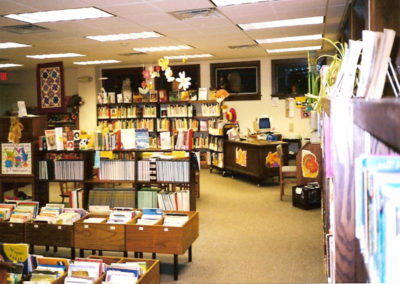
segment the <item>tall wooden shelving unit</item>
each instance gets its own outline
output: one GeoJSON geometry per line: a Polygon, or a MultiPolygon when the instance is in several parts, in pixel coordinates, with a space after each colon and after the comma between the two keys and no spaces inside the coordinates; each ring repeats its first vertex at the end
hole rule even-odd
{"type": "MultiPolygon", "coordinates": [[[[333,261],[333,270],[330,274],[335,282],[369,282],[368,270],[359,247],[359,243],[355,235],[355,191],[354,162],[356,157],[363,153],[385,155],[400,155],[400,116],[400,101],[393,98],[384,98],[394,95],[390,87],[385,87],[383,99],[372,101],[361,99],[344,100],[336,99],[327,99],[323,100],[324,126],[330,126],[331,142],[331,160],[333,177],[326,177],[326,171],[324,172],[323,183],[324,188],[323,207],[324,230],[326,235],[331,228],[334,240],[334,255],[326,255],[329,267],[329,260],[333,261]],[[333,187],[331,197],[328,191],[330,178],[332,178],[333,187]]],[[[398,15],[400,4],[399,0],[354,0],[350,2],[346,20],[343,26],[342,40],[346,41],[350,39],[356,40],[361,39],[362,30],[382,31],[386,28],[396,30],[396,35],[395,43],[391,54],[392,62],[399,73],[400,59],[400,52],[398,47],[400,34],[400,19],[398,15]]],[[[323,154],[326,160],[329,145],[324,145],[323,154]]]]}
{"type": "MultiPolygon", "coordinates": [[[[333,229],[333,233],[335,240],[335,282],[367,282],[369,278],[365,263],[358,246],[358,241],[355,236],[355,197],[354,164],[355,158],[364,153],[383,155],[400,155],[400,116],[400,101],[395,99],[384,99],[376,101],[367,101],[358,99],[346,100],[333,99],[325,102],[325,111],[331,121],[331,142],[333,173],[333,208],[329,208],[328,196],[325,196],[325,216],[334,215],[334,224],[329,224],[333,229]],[[348,123],[339,123],[344,121],[348,123]],[[372,113],[376,115],[368,115],[372,113]]],[[[324,179],[326,188],[328,187],[327,179],[324,179]]]]}

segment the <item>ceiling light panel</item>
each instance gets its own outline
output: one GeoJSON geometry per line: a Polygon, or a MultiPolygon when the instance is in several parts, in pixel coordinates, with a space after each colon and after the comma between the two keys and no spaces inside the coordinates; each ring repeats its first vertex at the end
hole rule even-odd
{"type": "Polygon", "coordinates": [[[6,68],[15,67],[24,66],[20,64],[8,63],[6,64],[0,64],[0,68],[6,68]]]}
{"type": "Polygon", "coordinates": [[[74,62],[74,64],[79,65],[90,65],[103,64],[108,64],[117,63],[121,62],[118,60],[95,60],[93,61],[86,61],[74,62]]]}
{"type": "Polygon", "coordinates": [[[59,53],[57,54],[51,54],[33,55],[26,55],[26,57],[36,59],[42,59],[59,58],[76,57],[86,56],[81,54],[75,53],[59,53]]]}
{"type": "Polygon", "coordinates": [[[235,5],[248,4],[255,3],[264,2],[268,2],[279,1],[277,0],[211,0],[217,7],[235,5]]]}
{"type": "Polygon", "coordinates": [[[190,58],[204,58],[213,57],[213,55],[209,54],[194,54],[190,55],[183,55],[171,56],[167,56],[165,57],[171,60],[187,58],[189,59],[190,58]]]}
{"type": "Polygon", "coordinates": [[[0,43],[0,49],[18,48],[27,47],[31,47],[31,45],[22,44],[14,42],[2,42],[4,43],[0,43]]]}
{"type": "Polygon", "coordinates": [[[267,49],[265,50],[269,53],[276,53],[293,52],[303,51],[316,50],[321,49],[321,45],[316,46],[300,47],[293,48],[289,48],[273,49],[267,49]]]}
{"type": "Polygon", "coordinates": [[[163,37],[162,35],[155,32],[142,32],[138,33],[134,33],[116,34],[103,35],[93,36],[86,36],[86,38],[99,41],[102,42],[110,41],[131,40],[137,39],[154,38],[163,37]]]}
{"type": "Polygon", "coordinates": [[[322,24],[324,20],[324,16],[319,16],[315,17],[312,17],[300,18],[283,20],[260,22],[245,24],[239,24],[239,27],[245,30],[263,29],[272,28],[284,27],[295,26],[311,25],[316,24],[322,24]]]}
{"type": "Polygon", "coordinates": [[[38,12],[31,13],[13,14],[5,15],[4,17],[30,23],[56,22],[61,21],[79,20],[100,18],[111,17],[115,16],[99,9],[92,7],[88,8],[81,8],[71,9],[57,10],[38,12]]]}
{"type": "Polygon", "coordinates": [[[154,47],[136,48],[132,48],[136,51],[143,52],[143,53],[152,52],[160,52],[167,51],[184,50],[191,49],[193,48],[187,45],[179,45],[177,46],[164,46],[154,47]]]}
{"type": "Polygon", "coordinates": [[[317,34],[313,35],[307,35],[299,36],[285,37],[275,38],[261,39],[255,41],[259,44],[277,43],[286,42],[301,41],[314,40],[318,40],[322,39],[322,34],[317,34]]]}

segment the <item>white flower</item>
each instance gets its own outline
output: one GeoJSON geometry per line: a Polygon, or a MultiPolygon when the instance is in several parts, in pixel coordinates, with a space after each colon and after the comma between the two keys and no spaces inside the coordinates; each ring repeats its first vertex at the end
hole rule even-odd
{"type": "Polygon", "coordinates": [[[165,71],[165,77],[166,77],[168,82],[173,82],[175,79],[175,77],[173,77],[173,72],[169,66],[165,71]]]}
{"type": "Polygon", "coordinates": [[[183,88],[183,90],[187,90],[191,84],[190,80],[192,79],[189,77],[185,77],[185,71],[182,72],[179,72],[179,78],[176,79],[177,82],[179,82],[179,89],[183,88]]]}

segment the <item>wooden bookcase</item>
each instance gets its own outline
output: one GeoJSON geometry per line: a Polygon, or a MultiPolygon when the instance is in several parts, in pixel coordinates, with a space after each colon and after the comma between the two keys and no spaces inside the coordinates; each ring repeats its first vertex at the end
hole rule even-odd
{"type": "MultiPolygon", "coordinates": [[[[326,189],[329,188],[329,178],[324,177],[324,218],[325,234],[329,228],[334,236],[334,258],[328,258],[328,262],[333,260],[335,269],[333,273],[336,282],[369,282],[368,270],[359,249],[358,241],[355,235],[355,189],[354,166],[355,158],[364,153],[383,155],[400,155],[400,136],[399,125],[400,101],[393,99],[383,99],[376,101],[367,101],[359,99],[347,100],[331,99],[324,102],[324,110],[326,114],[324,125],[330,119],[331,131],[331,150],[333,170],[333,202],[329,202],[326,189]],[[330,220],[335,220],[331,225],[330,220]],[[334,219],[330,219],[333,214],[334,219]]],[[[325,146],[324,156],[328,154],[325,146]]]]}

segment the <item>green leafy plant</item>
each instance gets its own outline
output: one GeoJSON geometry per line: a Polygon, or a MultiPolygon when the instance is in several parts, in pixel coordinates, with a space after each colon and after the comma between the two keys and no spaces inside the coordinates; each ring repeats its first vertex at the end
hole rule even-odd
{"type": "Polygon", "coordinates": [[[341,66],[343,58],[348,48],[348,44],[337,41],[333,41],[324,37],[323,39],[332,45],[335,49],[336,53],[333,55],[325,54],[318,57],[318,59],[325,57],[327,58],[331,58],[331,61],[327,70],[325,74],[323,74],[322,78],[318,78],[321,76],[312,77],[309,80],[309,91],[311,86],[311,92],[305,95],[311,100],[312,109],[316,110],[321,111],[322,102],[322,98],[328,97],[331,89],[334,85],[336,81],[337,76],[341,66]],[[321,80],[320,88],[318,92],[315,91],[318,87],[318,79],[322,79],[321,80]]]}

